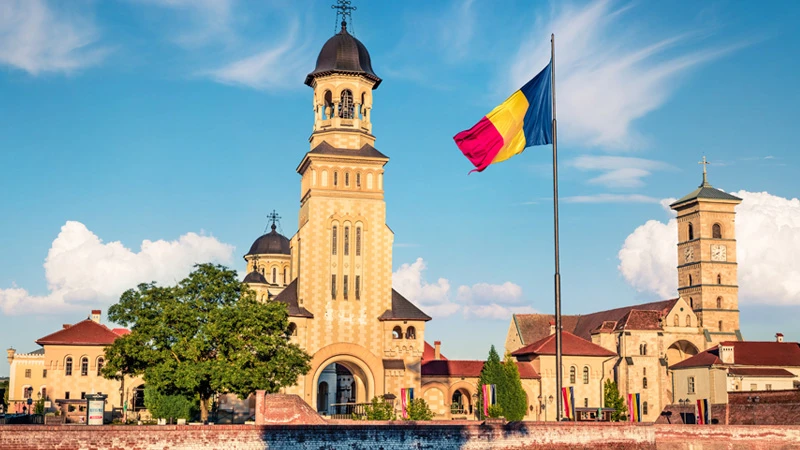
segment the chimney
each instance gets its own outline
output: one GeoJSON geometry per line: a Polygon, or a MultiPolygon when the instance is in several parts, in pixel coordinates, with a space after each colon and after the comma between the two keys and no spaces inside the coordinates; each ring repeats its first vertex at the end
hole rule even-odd
{"type": "Polygon", "coordinates": [[[69,324],[62,324],[62,329],[68,329],[71,325],[69,324]]]}
{"type": "Polygon", "coordinates": [[[554,321],[550,321],[550,335],[554,335],[556,330],[555,323],[554,321]]]}
{"type": "Polygon", "coordinates": [[[91,315],[90,317],[92,321],[99,324],[101,319],[101,310],[93,310],[91,311],[91,315]]]}
{"type": "Polygon", "coordinates": [[[8,350],[7,348],[7,354],[9,366],[11,364],[14,358],[16,351],[14,348],[9,348],[8,350]]]}
{"type": "Polygon", "coordinates": [[[724,343],[719,343],[719,357],[723,364],[734,364],[735,359],[734,356],[734,347],[732,343],[728,342],[724,343]]]}
{"type": "Polygon", "coordinates": [[[435,341],[434,344],[435,348],[434,355],[434,360],[440,360],[441,358],[440,347],[441,349],[441,341],[435,341]]]}
{"type": "Polygon", "coordinates": [[[776,336],[776,342],[783,342],[783,337],[785,336],[781,333],[776,333],[775,338],[776,336]]]}

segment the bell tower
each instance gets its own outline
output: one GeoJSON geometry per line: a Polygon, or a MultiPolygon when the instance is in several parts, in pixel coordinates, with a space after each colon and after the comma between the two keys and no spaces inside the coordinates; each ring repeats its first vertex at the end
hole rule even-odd
{"type": "Polygon", "coordinates": [[[697,189],[669,206],[677,212],[678,232],[678,294],[690,304],[697,316],[704,333],[708,348],[722,341],[742,340],[739,325],[737,263],[735,232],[735,207],[743,200],[715,188],[708,183],[706,167],[708,163],[705,158],[699,163],[703,165],[703,181],[697,189]]]}

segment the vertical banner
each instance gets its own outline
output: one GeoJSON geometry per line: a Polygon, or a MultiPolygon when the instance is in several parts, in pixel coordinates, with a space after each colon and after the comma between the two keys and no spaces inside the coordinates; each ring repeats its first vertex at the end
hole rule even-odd
{"type": "Polygon", "coordinates": [[[562,395],[564,410],[564,415],[567,419],[574,420],[574,400],[572,387],[562,387],[562,395]]]}
{"type": "Polygon", "coordinates": [[[491,401],[490,397],[489,386],[484,384],[482,387],[482,402],[484,417],[485,418],[489,417],[488,410],[490,401],[491,401]]]}
{"type": "Polygon", "coordinates": [[[631,394],[627,394],[627,398],[628,416],[630,422],[634,422],[635,420],[635,414],[633,402],[633,395],[631,394]]]}
{"type": "Polygon", "coordinates": [[[401,402],[402,416],[403,418],[407,418],[407,403],[406,390],[405,388],[401,388],[400,392],[401,402]]]}
{"type": "Polygon", "coordinates": [[[709,416],[708,399],[699,399],[696,401],[697,405],[696,424],[709,424],[709,416]]]}
{"type": "Polygon", "coordinates": [[[497,385],[493,384],[489,387],[491,387],[491,405],[493,405],[497,404],[497,399],[496,386],[497,385]]]}
{"type": "Polygon", "coordinates": [[[575,413],[574,389],[574,388],[575,387],[571,386],[569,387],[570,401],[570,412],[571,416],[570,416],[573,421],[577,420],[575,413]]]}
{"type": "Polygon", "coordinates": [[[636,422],[640,422],[642,421],[641,408],[640,394],[638,392],[635,396],[636,419],[636,422]]]}

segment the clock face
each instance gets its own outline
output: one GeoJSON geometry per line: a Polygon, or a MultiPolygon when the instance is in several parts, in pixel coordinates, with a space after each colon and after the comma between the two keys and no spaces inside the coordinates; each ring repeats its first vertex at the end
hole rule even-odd
{"type": "Polygon", "coordinates": [[[684,249],[685,262],[689,263],[693,261],[693,247],[689,246],[684,249]]]}
{"type": "Polygon", "coordinates": [[[711,246],[711,257],[712,261],[726,261],[726,246],[721,244],[715,244],[711,246]]]}

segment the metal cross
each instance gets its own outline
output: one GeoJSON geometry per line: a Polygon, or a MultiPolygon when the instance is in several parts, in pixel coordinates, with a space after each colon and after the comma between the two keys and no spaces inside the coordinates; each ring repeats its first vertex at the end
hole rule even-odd
{"type": "Polygon", "coordinates": [[[337,10],[336,16],[336,20],[338,20],[339,16],[342,15],[342,29],[346,29],[347,19],[348,17],[352,23],[352,17],[351,12],[358,9],[356,7],[351,5],[351,0],[336,0],[337,4],[331,6],[331,8],[337,10]]]}
{"type": "Polygon", "coordinates": [[[267,218],[271,220],[272,224],[272,229],[275,230],[277,221],[281,218],[274,209],[270,214],[267,215],[267,218]]]}
{"type": "Polygon", "coordinates": [[[711,163],[707,161],[705,156],[704,155],[702,161],[698,162],[698,164],[702,164],[703,166],[703,184],[707,184],[707,172],[706,167],[711,163]]]}

